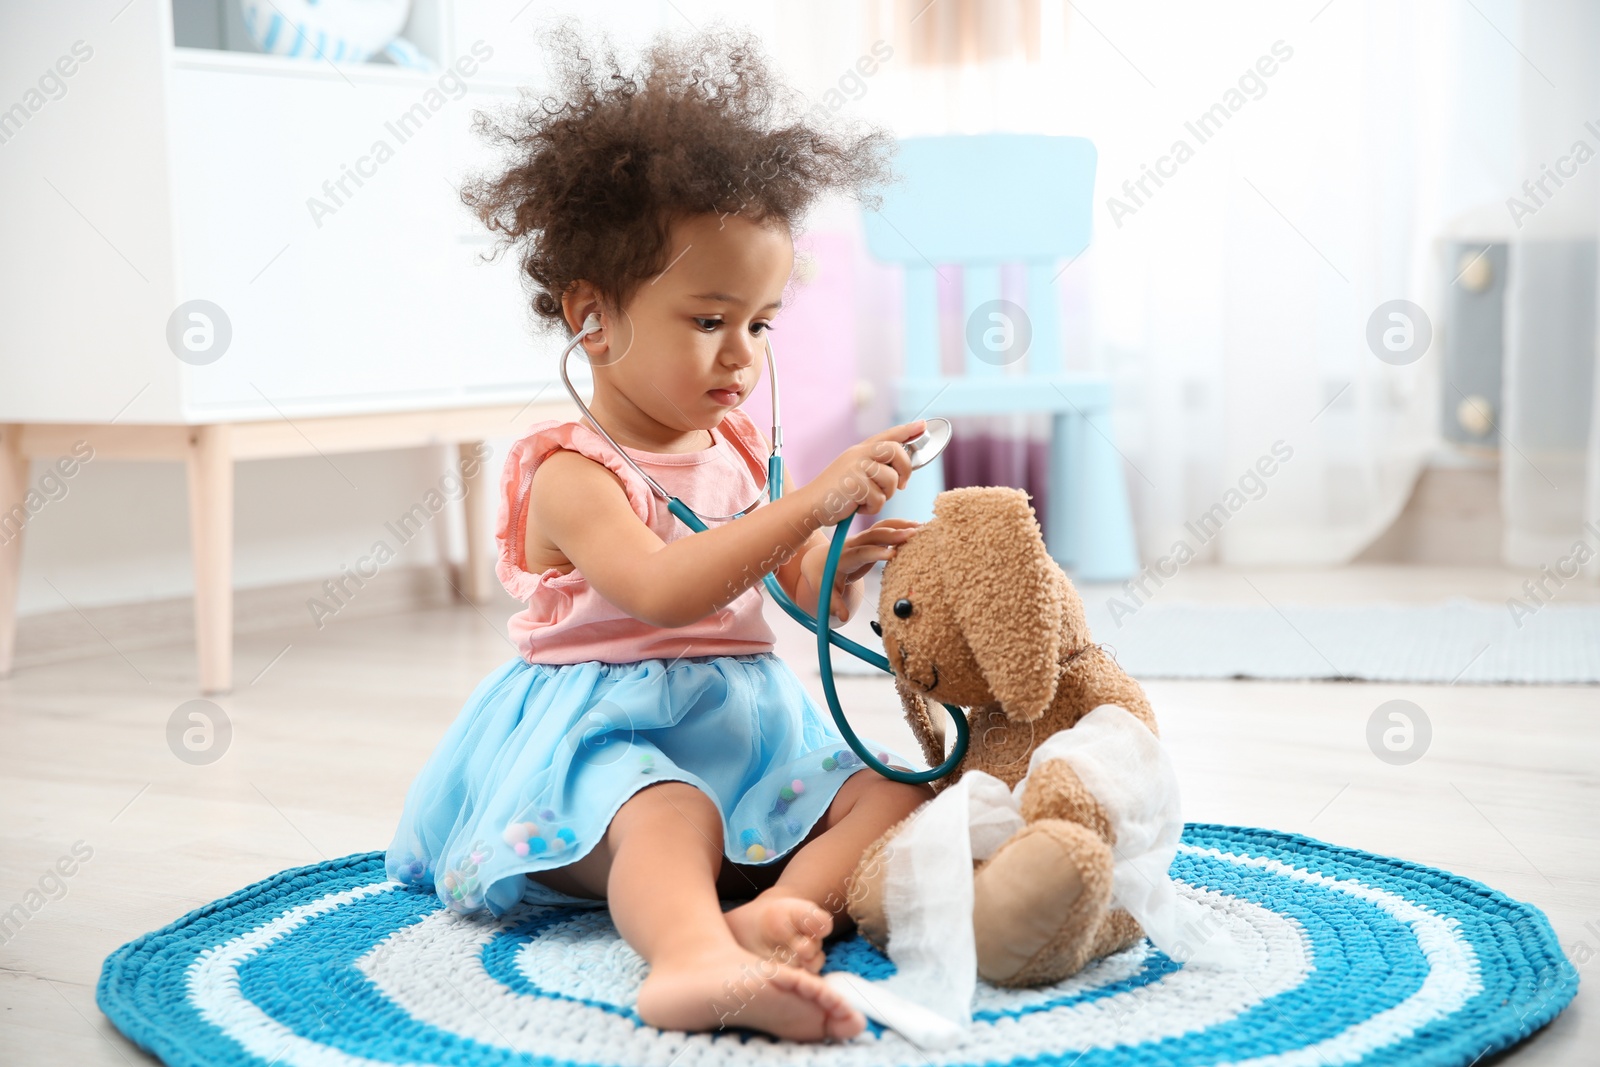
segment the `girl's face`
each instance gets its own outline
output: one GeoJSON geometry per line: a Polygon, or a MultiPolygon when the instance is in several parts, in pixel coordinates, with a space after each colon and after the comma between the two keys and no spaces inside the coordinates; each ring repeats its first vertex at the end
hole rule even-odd
{"type": "Polygon", "coordinates": [[[607,317],[602,310],[604,352],[589,348],[596,382],[594,409],[605,428],[623,442],[618,428],[650,446],[707,445],[703,431],[718,425],[729,410],[744,403],[760,381],[765,362],[764,334],[782,305],[781,295],[793,267],[793,244],[787,227],[780,222],[759,224],[739,216],[710,213],[687,217],[672,225],[668,268],[642,286],[620,316],[607,317]]]}

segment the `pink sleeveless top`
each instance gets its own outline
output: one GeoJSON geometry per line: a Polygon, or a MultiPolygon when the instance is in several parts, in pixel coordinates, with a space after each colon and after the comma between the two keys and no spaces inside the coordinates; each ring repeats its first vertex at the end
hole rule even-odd
{"type": "MultiPolygon", "coordinates": [[[[529,663],[566,664],[592,660],[626,664],[646,659],[748,654],[773,651],[776,636],[762,616],[763,584],[757,583],[718,611],[681,628],[658,628],[630,616],[595,592],[576,567],[564,575],[554,567],[537,574],[524,570],[524,540],[528,494],[536,468],[554,449],[571,449],[601,463],[616,474],[636,515],[666,543],[692,534],[603,436],[579,421],[546,420],[532,425],[509,449],[502,477],[496,535],[498,554],[496,572],[506,589],[527,607],[508,621],[509,635],[529,663]]],[[[734,407],[711,432],[716,444],[703,450],[669,455],[621,447],[664,488],[700,515],[729,515],[749,505],[762,491],[769,447],[745,411],[734,407]]]]}

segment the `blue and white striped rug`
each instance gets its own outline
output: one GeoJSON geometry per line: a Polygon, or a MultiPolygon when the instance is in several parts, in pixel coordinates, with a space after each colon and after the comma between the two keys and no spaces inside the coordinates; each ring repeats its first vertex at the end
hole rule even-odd
{"type": "MultiPolygon", "coordinates": [[[[545,1064],[557,1065],[786,1064],[920,1067],[1014,1063],[1091,1067],[1127,1064],[1371,1064],[1468,1065],[1531,1034],[1557,1015],[1574,996],[1579,979],[1541,910],[1453,874],[1289,834],[1210,824],[1188,824],[1172,870],[1182,893],[1202,903],[1256,960],[1253,967],[1221,976],[1186,970],[1145,941],[1048,988],[1007,991],[979,982],[970,1037],[951,1049],[924,1052],[874,1023],[850,1042],[796,1044],[746,1030],[693,1034],[643,1025],[633,1007],[646,965],[617,935],[604,909],[523,905],[497,920],[466,920],[442,908],[436,896],[386,880],[380,851],[284,871],[120,947],[104,962],[97,1004],[126,1036],[170,1065],[545,1064]]],[[[832,946],[825,967],[882,979],[893,966],[860,937],[832,946]]]]}

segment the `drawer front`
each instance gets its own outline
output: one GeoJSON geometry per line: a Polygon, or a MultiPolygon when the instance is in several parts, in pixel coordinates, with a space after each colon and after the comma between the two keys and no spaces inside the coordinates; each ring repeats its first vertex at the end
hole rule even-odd
{"type": "Polygon", "coordinates": [[[356,71],[354,86],[326,69],[308,71],[183,69],[172,70],[171,141],[179,300],[206,299],[223,309],[232,333],[229,348],[211,363],[184,366],[187,413],[194,418],[236,418],[418,407],[507,398],[535,382],[513,262],[476,265],[477,246],[465,241],[465,211],[452,186],[459,184],[460,134],[470,119],[472,94],[452,98],[427,77],[369,79],[356,71]]]}

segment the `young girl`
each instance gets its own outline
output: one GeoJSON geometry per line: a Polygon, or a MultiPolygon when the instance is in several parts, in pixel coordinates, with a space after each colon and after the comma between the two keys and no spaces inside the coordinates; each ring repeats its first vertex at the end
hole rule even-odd
{"type": "MultiPolygon", "coordinates": [[[[630,458],[702,516],[744,515],[693,535],[588,420],[536,422],[509,450],[500,492],[498,577],[527,608],[509,623],[519,654],[480,682],[410,788],[386,864],[390,878],[434,891],[455,912],[500,914],[516,903],[608,906],[619,933],[650,966],[637,998],[638,1018],[661,1029],[704,1030],[733,1024],[803,1041],[852,1037],[866,1022],[821,976],[823,939],[847,932],[846,881],[867,846],[933,794],[867,770],[774,648],[774,634],[762,615],[761,577],[772,571],[795,601],[815,613],[830,527],[857,510],[874,515],[911,473],[903,444],[922,432],[922,420],[894,427],[846,450],[814,480],[768,503],[764,485],[769,442],[740,407],[761,382],[765,342],[793,266],[792,222],[824,191],[856,191],[884,176],[885,135],[839,140],[802,122],[769,123],[783,99],[745,36],[702,32],[685,51],[654,42],[638,79],[594,71],[565,28],[560,98],[530,105],[502,126],[479,120],[513,156],[505,171],[470,184],[463,195],[490,227],[520,242],[536,315],[572,338],[592,314],[602,327],[581,342],[595,373],[590,413],[630,458]],[[720,898],[749,899],[724,913],[720,898]]],[[[860,578],[914,531],[915,523],[884,519],[847,539],[830,612],[846,620],[861,606],[860,578]]],[[[911,761],[869,739],[886,763],[908,770],[911,761]]],[[[805,352],[789,352],[790,375],[806,374],[805,352]]]]}

